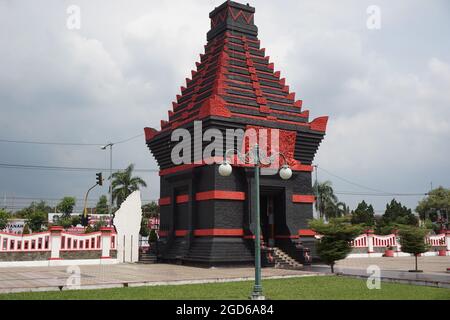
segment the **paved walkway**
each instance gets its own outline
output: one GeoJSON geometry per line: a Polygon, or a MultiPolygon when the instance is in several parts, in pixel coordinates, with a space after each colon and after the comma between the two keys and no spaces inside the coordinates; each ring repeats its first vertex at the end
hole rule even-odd
{"type": "MultiPolygon", "coordinates": [[[[81,276],[81,287],[86,289],[130,286],[176,284],[218,282],[249,280],[254,278],[254,269],[250,267],[220,268],[201,268],[185,266],[162,264],[145,265],[141,264],[119,264],[115,265],[80,266],[81,276]]],[[[71,270],[66,267],[15,267],[13,268],[0,268],[0,293],[31,291],[46,291],[66,289],[68,284],[77,282],[69,279],[71,270]]],[[[264,268],[262,274],[263,278],[293,277],[317,275],[317,272],[264,268]]]]}
{"type": "MultiPolygon", "coordinates": [[[[203,268],[164,264],[145,265],[141,264],[120,264],[116,265],[101,265],[79,266],[81,287],[86,289],[131,286],[200,283],[252,280],[254,276],[254,271],[253,267],[203,268]]],[[[335,269],[336,271],[345,275],[367,277],[367,266],[376,265],[381,268],[381,276],[383,280],[417,284],[446,287],[450,288],[450,274],[445,272],[450,265],[450,257],[419,257],[419,267],[424,273],[411,273],[407,271],[414,268],[414,257],[399,257],[397,258],[355,258],[339,261],[335,269]]],[[[0,268],[0,293],[31,291],[65,290],[69,284],[77,284],[76,277],[71,276],[71,269],[67,267],[13,267],[11,268],[0,268]]],[[[268,268],[264,268],[262,274],[264,278],[294,277],[327,274],[330,270],[328,266],[316,265],[300,270],[291,270],[268,268]]]]}
{"type": "MultiPolygon", "coordinates": [[[[380,276],[385,281],[440,287],[450,288],[450,273],[445,272],[450,266],[450,257],[441,257],[435,256],[431,257],[418,257],[418,266],[419,270],[423,270],[423,273],[412,273],[407,271],[415,268],[415,257],[375,258],[350,258],[339,261],[335,267],[335,272],[345,275],[364,277],[368,277],[371,273],[366,272],[369,266],[378,266],[380,269],[380,276]]],[[[305,270],[323,272],[329,272],[329,266],[324,266],[316,265],[309,268],[305,268],[305,270]]]]}
{"type": "MultiPolygon", "coordinates": [[[[415,268],[415,257],[380,257],[378,258],[349,258],[342,260],[337,263],[337,268],[352,268],[367,269],[368,266],[373,265],[378,265],[382,270],[401,271],[407,271],[415,268]]],[[[446,269],[450,267],[450,256],[443,257],[435,256],[428,257],[418,257],[418,268],[426,273],[446,274],[446,269]]]]}

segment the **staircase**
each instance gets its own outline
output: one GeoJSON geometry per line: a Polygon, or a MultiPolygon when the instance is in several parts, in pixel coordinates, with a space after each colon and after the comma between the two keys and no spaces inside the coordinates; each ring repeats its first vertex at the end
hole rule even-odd
{"type": "Polygon", "coordinates": [[[299,263],[294,259],[280,249],[276,247],[272,247],[271,250],[275,265],[275,268],[290,269],[298,270],[303,268],[303,265],[299,263]]]}
{"type": "Polygon", "coordinates": [[[157,262],[157,257],[154,253],[148,252],[140,252],[139,255],[139,261],[137,262],[144,264],[153,264],[157,262]]]}

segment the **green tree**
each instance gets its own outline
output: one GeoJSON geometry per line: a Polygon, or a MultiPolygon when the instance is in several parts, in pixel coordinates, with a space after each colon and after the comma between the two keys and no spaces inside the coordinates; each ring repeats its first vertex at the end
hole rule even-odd
{"type": "Polygon", "coordinates": [[[146,204],[141,207],[142,211],[144,217],[149,218],[155,217],[159,217],[160,212],[160,208],[157,202],[153,201],[151,202],[146,204]]]}
{"type": "Polygon", "coordinates": [[[146,187],[147,185],[143,179],[139,177],[134,177],[132,176],[134,168],[134,164],[130,164],[124,171],[119,171],[112,174],[112,191],[113,201],[117,201],[116,202],[118,209],[124,200],[133,192],[137,190],[141,187],[146,187]]]}
{"type": "Polygon", "coordinates": [[[343,202],[338,202],[336,205],[337,209],[339,213],[339,216],[347,216],[351,214],[350,207],[343,202]]]}
{"type": "Polygon", "coordinates": [[[148,243],[149,241],[149,243],[156,242],[158,238],[157,235],[156,231],[153,229],[151,229],[149,235],[148,243]]]}
{"type": "Polygon", "coordinates": [[[9,217],[10,219],[10,214],[4,210],[2,209],[0,209],[0,231],[6,228],[6,227],[8,223],[9,217]]]}
{"type": "Polygon", "coordinates": [[[78,215],[71,217],[71,224],[74,228],[75,227],[79,224],[81,224],[81,215],[78,215]]]}
{"type": "Polygon", "coordinates": [[[425,236],[429,233],[428,229],[411,226],[404,226],[400,229],[399,233],[401,249],[404,252],[413,254],[415,257],[415,271],[418,272],[417,257],[420,254],[428,251],[430,247],[429,245],[425,243],[425,236]]]}
{"type": "Polygon", "coordinates": [[[320,219],[327,218],[335,216],[336,208],[336,204],[338,200],[336,196],[332,187],[332,183],[330,181],[326,181],[321,183],[316,181],[313,187],[315,191],[317,199],[315,203],[315,207],[319,214],[320,219]]]}
{"type": "Polygon", "coordinates": [[[31,202],[31,204],[27,207],[20,210],[15,213],[15,217],[23,219],[25,219],[31,214],[38,211],[48,213],[53,211],[51,207],[47,205],[45,201],[42,200],[38,202],[31,202]]]}
{"type": "Polygon", "coordinates": [[[64,214],[62,215],[67,217],[70,216],[73,211],[74,208],[76,203],[76,198],[72,197],[64,197],[57,206],[57,210],[64,214]]]}
{"type": "Polygon", "coordinates": [[[43,228],[47,226],[48,222],[48,213],[41,211],[38,211],[31,213],[27,216],[26,223],[30,229],[34,232],[40,232],[44,229],[43,228]]]}
{"type": "Polygon", "coordinates": [[[106,196],[104,195],[102,195],[99,199],[99,200],[96,205],[96,214],[108,214],[108,200],[106,196]]]}
{"type": "Polygon", "coordinates": [[[106,217],[103,217],[101,218],[97,221],[95,223],[93,227],[93,232],[101,231],[100,230],[100,228],[107,226],[107,224],[106,217]]]}
{"type": "Polygon", "coordinates": [[[372,206],[373,205],[368,205],[364,200],[360,203],[359,203],[357,207],[351,214],[352,215],[351,220],[352,224],[360,224],[364,225],[368,227],[371,227],[375,225],[375,217],[374,210],[372,206]]]}
{"type": "MultiPolygon", "coordinates": [[[[445,215],[448,219],[448,215],[450,212],[450,189],[441,186],[429,192],[427,197],[421,200],[416,208],[416,210],[419,214],[420,219],[423,220],[430,219],[434,223],[439,222],[438,220],[440,216],[445,215]]],[[[449,228],[448,227],[448,220],[445,227],[449,228]]]]}
{"type": "Polygon", "coordinates": [[[60,217],[59,217],[53,225],[56,225],[61,226],[65,229],[67,229],[71,227],[72,225],[72,218],[70,216],[66,216],[64,215],[60,217]]]}
{"type": "Polygon", "coordinates": [[[30,234],[30,229],[28,224],[25,224],[23,229],[22,234],[30,234]]]}
{"type": "Polygon", "coordinates": [[[340,218],[334,218],[330,219],[329,223],[325,223],[322,219],[308,221],[310,228],[322,236],[317,245],[317,251],[322,261],[331,267],[331,272],[334,273],[334,268],[335,262],[345,258],[352,250],[350,242],[362,232],[363,228],[359,225],[352,225],[347,217],[340,218]]]}
{"type": "Polygon", "coordinates": [[[150,230],[150,228],[148,226],[148,222],[149,222],[148,218],[143,217],[141,221],[140,231],[140,235],[144,237],[145,237],[149,236],[150,230]]]}
{"type": "Polygon", "coordinates": [[[394,230],[398,230],[401,226],[406,225],[412,225],[414,226],[418,224],[418,220],[416,216],[412,213],[411,209],[409,209],[405,206],[398,202],[393,198],[390,203],[387,204],[385,212],[381,218],[377,222],[377,234],[391,234],[394,230]]]}

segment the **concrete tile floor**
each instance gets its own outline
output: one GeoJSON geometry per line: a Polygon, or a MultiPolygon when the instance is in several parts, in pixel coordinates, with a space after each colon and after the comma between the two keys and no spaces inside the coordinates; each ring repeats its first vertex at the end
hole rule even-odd
{"type": "MultiPolygon", "coordinates": [[[[196,283],[253,279],[255,270],[251,267],[205,268],[164,264],[145,265],[141,264],[119,264],[113,265],[80,266],[81,286],[87,288],[94,288],[116,286],[121,286],[125,283],[130,286],[137,285],[149,285],[179,283],[196,283]]],[[[15,267],[13,268],[0,268],[0,293],[4,292],[40,290],[58,290],[67,285],[70,272],[67,267],[15,267]]],[[[337,265],[336,270],[349,274],[355,273],[350,271],[354,270],[363,275],[368,266],[377,265],[387,274],[394,277],[404,277],[404,271],[414,268],[414,257],[402,257],[400,258],[357,258],[341,260],[337,265]]],[[[441,281],[450,282],[450,274],[446,273],[446,269],[450,266],[450,257],[419,257],[419,268],[425,271],[422,277],[429,279],[435,278],[441,281]]],[[[263,269],[263,277],[269,278],[273,277],[306,276],[329,273],[329,268],[322,266],[311,267],[304,270],[291,270],[268,268],[263,269]]]]}
{"type": "MultiPolygon", "coordinates": [[[[134,285],[155,284],[165,284],[185,282],[207,282],[233,280],[240,280],[251,279],[254,275],[254,269],[250,267],[222,268],[203,268],[184,266],[164,264],[142,265],[144,264],[118,264],[116,265],[80,266],[81,278],[81,286],[86,287],[106,287],[126,283],[130,286],[134,285]]],[[[0,292],[39,290],[49,289],[52,290],[57,290],[59,286],[65,286],[70,275],[69,267],[16,267],[14,268],[0,268],[0,292]]],[[[314,275],[318,273],[314,272],[268,268],[264,268],[262,273],[263,277],[276,277],[297,276],[314,275]]]]}

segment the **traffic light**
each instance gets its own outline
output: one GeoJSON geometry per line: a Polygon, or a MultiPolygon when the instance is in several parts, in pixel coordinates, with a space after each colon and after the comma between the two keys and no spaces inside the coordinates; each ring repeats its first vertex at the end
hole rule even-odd
{"type": "Polygon", "coordinates": [[[100,173],[96,173],[97,180],[97,184],[100,186],[102,186],[103,182],[102,175],[101,171],[100,173]]]}

